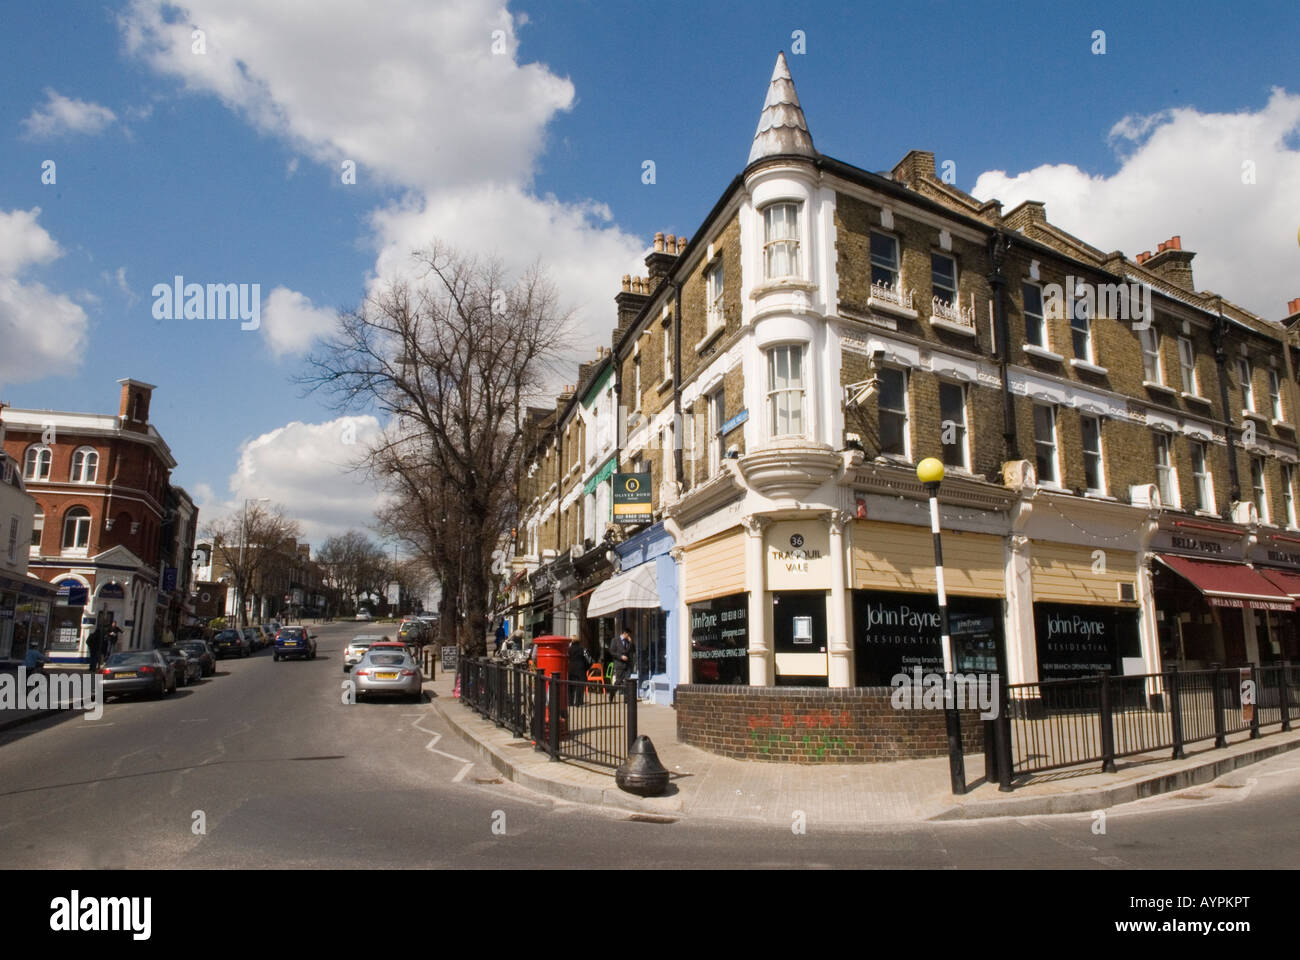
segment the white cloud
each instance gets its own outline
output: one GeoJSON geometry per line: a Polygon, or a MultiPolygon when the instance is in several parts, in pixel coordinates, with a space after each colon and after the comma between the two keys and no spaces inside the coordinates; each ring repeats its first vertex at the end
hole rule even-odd
{"type": "Polygon", "coordinates": [[[499,0],[430,3],[425,0],[388,0],[381,9],[349,0],[319,0],[312,4],[269,4],[261,0],[132,0],[119,18],[128,50],[160,72],[180,77],[190,89],[215,94],[264,132],[288,136],[306,152],[323,161],[354,160],[383,180],[406,187],[526,179],[541,148],[545,126],[555,112],[571,107],[574,85],[538,64],[518,64],[514,20],[499,0]],[[196,27],[205,31],[206,54],[193,54],[191,32],[196,27]],[[493,54],[493,31],[504,33],[506,53],[493,54]]]}
{"type": "MultiPolygon", "coordinates": [[[[389,0],[381,17],[352,0],[317,0],[309,14],[255,0],[188,0],[180,17],[167,17],[165,0],[132,0],[120,20],[128,49],[162,73],[180,77],[190,89],[214,94],[260,129],[287,138],[293,148],[338,170],[339,159],[356,160],[360,184],[370,175],[407,191],[399,201],[375,211],[370,220],[378,259],[371,283],[409,270],[411,253],[438,237],[464,251],[499,256],[510,270],[521,270],[539,260],[556,282],[564,304],[578,310],[583,361],[611,338],[620,276],[641,268],[646,243],[618,229],[607,207],[591,202],[566,203],[533,194],[529,186],[549,120],[574,102],[573,84],[538,64],[520,64],[515,30],[527,21],[522,15],[513,19],[501,0],[468,0],[433,5],[421,0],[389,0]],[[191,30],[205,30],[207,54],[191,53],[191,30]],[[493,30],[504,31],[506,53],[492,54],[493,30]],[[380,51],[383,56],[358,57],[357,50],[380,51]]],[[[290,334],[280,343],[285,352],[301,349],[301,341],[290,334]]]]}
{"type": "Polygon", "coordinates": [[[1179,234],[1183,248],[1198,252],[1193,264],[1197,289],[1212,290],[1271,320],[1283,317],[1287,301],[1300,295],[1300,248],[1297,244],[1300,206],[1300,95],[1274,88],[1266,105],[1259,110],[1214,115],[1183,107],[1148,116],[1125,116],[1111,128],[1111,141],[1120,153],[1121,167],[1111,176],[1094,176],[1072,165],[1047,165],[1012,176],[1001,170],[981,174],[971,192],[980,199],[999,198],[1008,210],[1028,198],[1046,202],[1049,221],[1104,250],[1121,249],[1130,257],[1179,234]],[[1255,183],[1242,182],[1252,168],[1255,183]]]}
{"type": "Polygon", "coordinates": [[[337,312],[327,309],[314,307],[310,299],[298,292],[280,286],[272,290],[265,300],[262,309],[261,330],[276,357],[307,352],[318,338],[329,334],[336,326],[337,312]]]}
{"type": "Polygon", "coordinates": [[[40,213],[39,207],[28,210],[0,211],[0,345],[0,382],[30,382],[54,373],[73,373],[84,348],[88,322],[84,309],[68,296],[51,291],[41,283],[20,278],[27,268],[52,262],[62,254],[58,244],[36,221],[40,213]]]}
{"type": "Polygon", "coordinates": [[[141,299],[134,293],[126,279],[127,267],[121,266],[114,271],[101,271],[101,279],[107,284],[116,288],[127,299],[128,305],[133,305],[141,299]]]}
{"type": "Polygon", "coordinates": [[[67,134],[97,134],[116,121],[117,117],[112,110],[99,104],[63,96],[51,88],[46,88],[46,103],[34,108],[31,114],[21,122],[27,139],[45,139],[67,134]]]}
{"type": "Polygon", "coordinates": [[[219,501],[206,484],[194,484],[194,491],[200,510],[200,526],[205,529],[214,520],[240,511],[244,498],[270,497],[270,506],[283,505],[286,515],[300,522],[302,533],[300,540],[318,548],[327,537],[354,529],[368,530],[382,497],[362,472],[350,469],[366,446],[379,435],[379,423],[373,416],[354,416],[313,424],[294,421],[245,442],[241,447],[236,471],[229,479],[229,499],[219,501]]]}

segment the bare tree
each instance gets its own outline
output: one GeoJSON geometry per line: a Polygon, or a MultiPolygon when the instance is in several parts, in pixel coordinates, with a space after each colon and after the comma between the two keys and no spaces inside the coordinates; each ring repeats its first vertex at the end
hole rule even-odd
{"type": "Polygon", "coordinates": [[[267,507],[252,501],[245,512],[241,511],[213,521],[207,526],[207,535],[211,540],[215,557],[228,569],[240,602],[239,618],[241,625],[247,625],[247,605],[244,601],[264,574],[274,568],[286,547],[298,538],[300,531],[297,521],[285,517],[282,506],[267,507]]]}
{"type": "Polygon", "coordinates": [[[371,407],[392,418],[382,439],[369,450],[369,465],[374,474],[424,516],[389,517],[385,527],[395,532],[404,522],[422,544],[417,556],[436,551],[442,559],[431,565],[444,583],[444,596],[455,594],[461,647],[471,652],[484,649],[491,601],[492,554],[512,524],[513,493],[521,458],[523,420],[529,402],[540,397],[564,349],[571,316],[558,310],[556,290],[536,265],[511,284],[500,261],[475,259],[437,243],[417,255],[422,282],[394,281],[379,289],[355,310],[340,317],[339,330],[309,362],[314,371],[301,382],[332,394],[340,409],[371,407]]]}

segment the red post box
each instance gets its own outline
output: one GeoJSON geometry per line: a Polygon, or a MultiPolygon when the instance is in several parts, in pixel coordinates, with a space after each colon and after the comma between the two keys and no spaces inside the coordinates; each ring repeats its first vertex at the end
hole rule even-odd
{"type": "MultiPolygon", "coordinates": [[[[543,636],[533,640],[536,649],[535,658],[537,665],[544,673],[548,681],[548,691],[552,676],[558,674],[563,682],[568,680],[568,652],[571,638],[559,636],[543,636]]],[[[565,736],[567,731],[567,683],[561,682],[559,686],[559,709],[560,737],[565,736]]],[[[549,714],[549,696],[548,699],[545,734],[549,737],[549,725],[551,721],[549,714]]]]}

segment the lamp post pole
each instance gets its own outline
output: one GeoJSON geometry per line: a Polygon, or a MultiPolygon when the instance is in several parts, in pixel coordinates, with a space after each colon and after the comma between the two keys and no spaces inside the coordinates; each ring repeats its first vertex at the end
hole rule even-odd
{"type": "Polygon", "coordinates": [[[952,793],[962,796],[966,791],[960,722],[955,702],[954,660],[951,640],[942,554],[938,494],[944,475],[944,464],[936,458],[926,458],[917,465],[917,475],[928,491],[935,562],[938,607],[940,617],[941,641],[944,671],[944,706],[952,793]]]}

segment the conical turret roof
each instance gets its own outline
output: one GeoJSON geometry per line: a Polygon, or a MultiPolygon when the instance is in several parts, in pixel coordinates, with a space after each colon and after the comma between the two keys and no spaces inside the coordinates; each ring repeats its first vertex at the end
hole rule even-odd
{"type": "Polygon", "coordinates": [[[768,156],[791,154],[815,157],[816,153],[783,51],[778,56],[749,156],[749,163],[768,156]]]}

